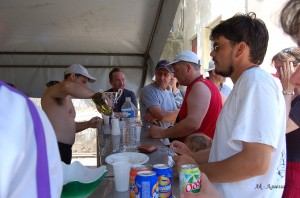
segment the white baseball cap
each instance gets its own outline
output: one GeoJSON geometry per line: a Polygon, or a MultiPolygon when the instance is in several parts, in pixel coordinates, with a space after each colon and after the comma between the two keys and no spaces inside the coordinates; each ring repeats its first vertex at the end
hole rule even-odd
{"type": "Polygon", "coordinates": [[[208,69],[204,70],[207,72],[211,71],[215,69],[215,65],[214,61],[211,61],[210,60],[208,69]]]}
{"type": "Polygon", "coordinates": [[[197,64],[200,64],[200,61],[195,53],[191,51],[186,51],[182,52],[176,56],[176,57],[173,61],[168,64],[168,66],[170,66],[178,62],[183,61],[189,62],[197,64]]]}
{"type": "Polygon", "coordinates": [[[66,69],[64,73],[65,75],[70,74],[72,73],[81,75],[86,77],[90,80],[87,80],[91,83],[94,83],[96,80],[96,78],[95,78],[90,75],[85,67],[79,64],[73,64],[71,65],[66,69]]]}

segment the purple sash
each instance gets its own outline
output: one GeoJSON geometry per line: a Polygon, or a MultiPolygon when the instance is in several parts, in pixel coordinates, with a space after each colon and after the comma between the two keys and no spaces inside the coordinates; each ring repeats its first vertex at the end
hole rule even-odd
{"type": "Polygon", "coordinates": [[[48,162],[47,155],[46,142],[45,137],[44,130],[40,117],[36,108],[32,101],[26,96],[24,94],[13,88],[0,81],[0,87],[4,86],[8,88],[12,91],[24,97],[27,101],[28,106],[31,114],[34,126],[34,132],[36,141],[37,149],[37,158],[36,171],[37,193],[38,197],[42,198],[49,198],[51,197],[50,188],[50,183],[48,169],[48,162]]]}

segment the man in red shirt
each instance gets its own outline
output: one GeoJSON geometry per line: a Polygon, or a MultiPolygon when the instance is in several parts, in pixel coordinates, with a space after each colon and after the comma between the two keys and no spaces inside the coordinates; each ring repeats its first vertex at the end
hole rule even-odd
{"type": "Polygon", "coordinates": [[[167,138],[178,139],[182,141],[189,135],[193,133],[203,133],[211,138],[213,138],[218,117],[222,107],[222,101],[220,93],[216,86],[209,81],[201,77],[200,70],[200,62],[196,54],[191,51],[184,51],[177,56],[174,61],[169,64],[169,68],[173,71],[174,75],[178,80],[181,85],[187,86],[185,97],[181,108],[178,115],[179,122],[174,126],[167,129],[152,125],[150,128],[150,137],[155,138],[167,138]]]}

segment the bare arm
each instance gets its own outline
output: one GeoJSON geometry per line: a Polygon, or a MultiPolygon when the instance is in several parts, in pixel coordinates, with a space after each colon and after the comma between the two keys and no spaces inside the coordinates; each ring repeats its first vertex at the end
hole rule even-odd
{"type": "Polygon", "coordinates": [[[268,170],[271,158],[273,147],[264,144],[256,143],[249,143],[243,142],[243,150],[235,155],[226,159],[222,161],[217,162],[213,162],[205,164],[199,164],[200,170],[205,173],[212,182],[225,183],[238,181],[248,179],[256,176],[263,175],[268,170]]]}
{"type": "Polygon", "coordinates": [[[175,122],[177,116],[179,111],[179,109],[173,110],[175,111],[169,111],[163,110],[159,107],[161,106],[152,106],[148,108],[148,110],[153,118],[160,121],[169,122],[175,122]]]}
{"type": "Polygon", "coordinates": [[[88,121],[82,122],[76,122],[76,133],[79,132],[80,132],[88,128],[96,128],[100,126],[102,122],[102,119],[99,117],[94,117],[88,121]]]}
{"type": "Polygon", "coordinates": [[[294,74],[294,66],[292,62],[285,62],[284,64],[283,62],[283,67],[280,67],[280,71],[281,79],[280,79],[282,84],[283,90],[287,92],[288,94],[284,94],[285,102],[286,106],[286,110],[287,126],[286,133],[288,133],[295,130],[300,127],[293,121],[293,120],[289,118],[289,114],[291,109],[291,104],[293,97],[293,95],[289,94],[289,93],[293,93],[295,86],[291,83],[290,78],[292,74],[293,72],[294,74]]]}
{"type": "Polygon", "coordinates": [[[48,95],[54,98],[64,98],[69,95],[76,98],[83,99],[88,99],[92,97],[95,92],[92,90],[78,83],[67,81],[63,81],[63,82],[53,86],[47,89],[47,95],[48,95]]]}
{"type": "Polygon", "coordinates": [[[150,133],[151,137],[156,138],[177,138],[186,136],[192,133],[200,127],[209,107],[211,96],[210,90],[207,86],[200,82],[201,83],[196,83],[191,90],[187,98],[188,114],[186,118],[179,123],[174,126],[164,130],[162,132],[155,127],[151,127],[150,129],[150,133]]]}

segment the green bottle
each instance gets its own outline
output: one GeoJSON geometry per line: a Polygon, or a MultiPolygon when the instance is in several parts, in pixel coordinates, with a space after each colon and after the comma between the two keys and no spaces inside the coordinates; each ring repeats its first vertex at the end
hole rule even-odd
{"type": "Polygon", "coordinates": [[[95,93],[92,97],[92,101],[93,99],[94,103],[100,107],[101,107],[101,109],[104,115],[109,116],[111,115],[112,111],[111,107],[108,106],[106,101],[105,100],[102,96],[102,93],[100,92],[95,93]]]}

